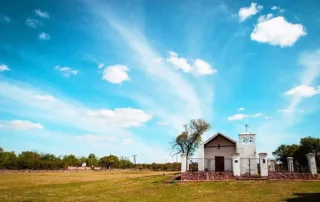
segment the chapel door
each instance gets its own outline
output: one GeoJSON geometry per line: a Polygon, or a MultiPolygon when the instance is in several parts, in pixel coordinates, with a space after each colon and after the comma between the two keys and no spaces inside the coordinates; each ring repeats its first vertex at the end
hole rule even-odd
{"type": "Polygon", "coordinates": [[[222,156],[215,156],[215,171],[218,172],[224,172],[224,157],[222,156]]]}

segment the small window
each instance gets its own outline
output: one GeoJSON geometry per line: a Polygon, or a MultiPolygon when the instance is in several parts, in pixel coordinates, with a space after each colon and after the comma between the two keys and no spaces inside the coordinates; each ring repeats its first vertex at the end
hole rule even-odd
{"type": "Polygon", "coordinates": [[[243,138],[242,141],[242,143],[246,143],[247,142],[246,138],[243,138]]]}
{"type": "Polygon", "coordinates": [[[253,144],[253,138],[251,136],[249,139],[249,144],[253,144]]]}
{"type": "Polygon", "coordinates": [[[220,151],[220,144],[218,144],[218,148],[220,151]]]}

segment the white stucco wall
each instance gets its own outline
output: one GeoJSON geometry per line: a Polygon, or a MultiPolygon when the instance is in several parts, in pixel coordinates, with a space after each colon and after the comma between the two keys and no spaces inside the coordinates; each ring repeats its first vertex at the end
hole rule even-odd
{"type": "Polygon", "coordinates": [[[240,158],[257,158],[256,147],[256,143],[255,134],[243,133],[241,134],[239,134],[239,140],[237,143],[237,153],[241,154],[240,155],[240,158]],[[243,137],[244,138],[246,138],[247,142],[245,143],[242,142],[243,137]],[[251,143],[249,143],[249,139],[252,138],[253,140],[253,142],[251,143]]]}
{"type": "Polygon", "coordinates": [[[225,159],[225,171],[232,171],[232,157],[235,152],[236,154],[236,147],[221,147],[224,146],[228,146],[233,145],[229,140],[228,142],[225,138],[219,137],[217,137],[212,141],[205,145],[204,152],[204,159],[205,157],[204,167],[210,171],[214,171],[215,169],[215,156],[223,156],[225,159]],[[217,147],[220,143],[220,149],[217,147]],[[209,147],[211,146],[217,146],[215,147],[209,147]],[[210,146],[208,147],[205,146],[210,146]]]}
{"type": "Polygon", "coordinates": [[[198,170],[200,171],[204,171],[205,169],[205,161],[204,157],[205,159],[204,152],[204,144],[201,144],[198,149],[198,170]]]}

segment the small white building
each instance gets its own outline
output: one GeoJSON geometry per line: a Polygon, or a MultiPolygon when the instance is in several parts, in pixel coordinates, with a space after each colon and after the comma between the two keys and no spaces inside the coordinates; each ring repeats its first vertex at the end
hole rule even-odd
{"type": "Polygon", "coordinates": [[[256,152],[256,145],[255,134],[247,132],[239,134],[239,139],[240,140],[236,141],[230,138],[219,132],[200,144],[198,152],[198,170],[201,171],[217,171],[215,172],[231,171],[233,170],[232,165],[232,158],[237,152],[240,156],[240,166],[241,174],[249,173],[252,174],[258,174],[258,165],[259,159],[256,152]]]}

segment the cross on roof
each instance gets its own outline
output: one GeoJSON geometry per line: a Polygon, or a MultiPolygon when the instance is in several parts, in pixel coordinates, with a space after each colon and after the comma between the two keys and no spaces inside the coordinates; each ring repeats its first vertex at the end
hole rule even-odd
{"type": "Polygon", "coordinates": [[[248,131],[247,130],[249,126],[248,124],[245,124],[246,130],[247,133],[248,131]]]}

